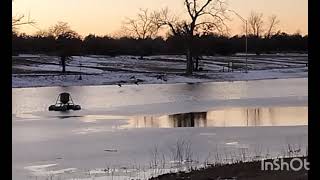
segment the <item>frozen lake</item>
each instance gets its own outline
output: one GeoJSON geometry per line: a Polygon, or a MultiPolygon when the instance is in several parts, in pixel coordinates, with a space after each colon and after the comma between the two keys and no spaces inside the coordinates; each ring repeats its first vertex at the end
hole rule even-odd
{"type": "Polygon", "coordinates": [[[113,169],[112,176],[119,178],[137,177],[141,179],[164,172],[147,171],[151,168],[162,166],[166,169],[175,168],[177,164],[174,150],[180,142],[187,144],[181,164],[186,164],[185,160],[197,165],[219,161],[226,162],[245,157],[246,160],[259,157],[268,157],[283,156],[288,154],[287,150],[291,148],[303,155],[307,149],[308,101],[308,78],[300,78],[296,79],[282,79],[250,81],[180,84],[109,86],[54,87],[38,88],[13,88],[13,137],[12,141],[13,151],[13,179],[45,179],[49,177],[58,179],[87,178],[96,176],[106,179],[111,178],[109,169],[113,169]],[[83,111],[63,113],[59,112],[47,112],[49,105],[53,104],[60,92],[70,92],[76,104],[81,104],[83,111]]]}

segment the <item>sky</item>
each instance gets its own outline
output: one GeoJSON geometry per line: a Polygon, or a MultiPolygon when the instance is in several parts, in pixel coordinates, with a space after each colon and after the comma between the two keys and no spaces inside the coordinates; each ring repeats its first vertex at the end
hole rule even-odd
{"type": "MultiPolygon", "coordinates": [[[[12,15],[15,16],[21,14],[29,15],[36,23],[37,28],[44,30],[60,21],[68,22],[72,29],[76,31],[83,36],[90,34],[103,35],[112,35],[121,29],[121,25],[128,17],[132,18],[138,13],[140,8],[154,10],[158,10],[167,7],[175,14],[182,17],[185,13],[184,0],[14,0],[13,4],[12,15]]],[[[308,0],[228,0],[228,9],[232,9],[246,19],[252,11],[260,12],[264,14],[265,22],[270,15],[277,15],[280,21],[279,30],[289,33],[294,33],[299,32],[304,35],[308,33],[308,0]]],[[[227,23],[231,31],[229,32],[233,35],[242,33],[243,22],[235,15],[230,11],[228,16],[232,19],[227,23]]],[[[31,34],[39,30],[31,26],[22,26],[19,31],[31,34]]]]}

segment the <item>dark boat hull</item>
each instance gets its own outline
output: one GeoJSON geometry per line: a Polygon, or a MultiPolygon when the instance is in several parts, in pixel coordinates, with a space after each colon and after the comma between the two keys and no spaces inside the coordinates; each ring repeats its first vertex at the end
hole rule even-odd
{"type": "Polygon", "coordinates": [[[81,110],[81,106],[79,105],[64,105],[60,106],[52,105],[49,107],[49,111],[64,111],[75,110],[73,111],[81,110]]]}

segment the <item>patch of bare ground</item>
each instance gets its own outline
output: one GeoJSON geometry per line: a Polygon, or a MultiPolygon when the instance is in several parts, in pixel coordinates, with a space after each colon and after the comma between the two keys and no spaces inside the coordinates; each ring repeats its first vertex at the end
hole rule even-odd
{"type": "MultiPolygon", "coordinates": [[[[261,166],[261,161],[255,161],[253,162],[241,162],[233,164],[227,165],[216,165],[209,167],[188,172],[183,172],[167,174],[161,175],[157,177],[149,179],[152,180],[180,180],[184,179],[195,180],[279,180],[277,179],[284,180],[308,180],[308,171],[304,168],[298,171],[294,171],[293,169],[288,170],[286,169],[281,171],[269,170],[265,171],[261,170],[262,164],[261,166]]],[[[283,161],[289,163],[294,158],[284,158],[283,161]]],[[[299,162],[294,160],[293,167],[299,167],[299,162]]],[[[300,157],[302,161],[306,159],[306,157],[300,157]]],[[[274,161],[270,159],[264,162],[270,162],[274,161]]]]}

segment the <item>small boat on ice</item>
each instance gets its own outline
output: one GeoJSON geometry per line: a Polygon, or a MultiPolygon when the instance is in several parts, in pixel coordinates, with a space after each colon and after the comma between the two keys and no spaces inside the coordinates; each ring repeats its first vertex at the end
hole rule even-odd
{"type": "Polygon", "coordinates": [[[81,106],[79,105],[74,104],[74,103],[70,94],[68,93],[61,93],[58,97],[56,101],[55,105],[52,105],[49,107],[49,111],[64,111],[75,110],[73,111],[81,110],[81,106]]]}

